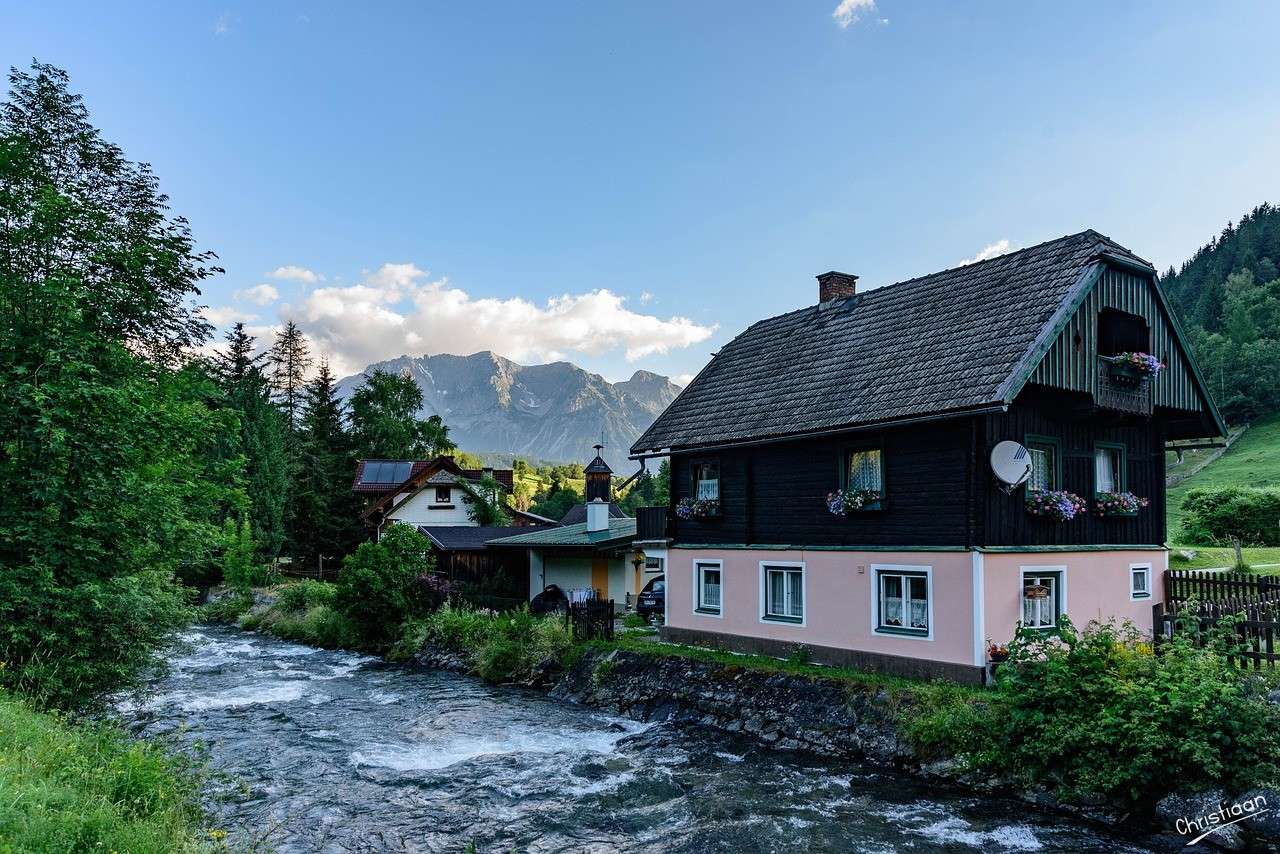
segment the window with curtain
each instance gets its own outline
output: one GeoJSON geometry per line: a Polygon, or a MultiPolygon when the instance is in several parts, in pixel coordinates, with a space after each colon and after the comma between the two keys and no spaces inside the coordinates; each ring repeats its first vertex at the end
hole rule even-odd
{"type": "Polygon", "coordinates": [[[1028,628],[1054,628],[1057,624],[1061,606],[1060,597],[1060,577],[1058,573],[1035,574],[1023,573],[1023,597],[1022,601],[1023,625],[1028,628]],[[1048,595],[1042,598],[1028,595],[1031,589],[1040,587],[1048,588],[1048,595]]]}
{"type": "Polygon", "coordinates": [[[895,571],[878,571],[878,610],[877,631],[926,635],[929,630],[929,579],[926,573],[895,571]]]}
{"type": "Polygon", "coordinates": [[[803,584],[803,570],[799,567],[765,566],[765,600],[764,615],[765,619],[789,622],[801,622],[804,617],[803,584]]]}
{"type": "Polygon", "coordinates": [[[698,611],[713,614],[720,614],[722,605],[722,567],[718,564],[705,564],[699,563],[697,567],[698,611]]]}
{"type": "Polygon", "coordinates": [[[883,493],[882,453],[880,449],[863,449],[849,452],[847,457],[846,480],[845,488],[852,490],[871,490],[883,493]]]}
{"type": "Polygon", "coordinates": [[[1096,446],[1095,451],[1095,492],[1117,492],[1125,489],[1123,464],[1124,458],[1124,452],[1122,448],[1113,446],[1096,446]]]}
{"type": "Polygon", "coordinates": [[[1136,599],[1142,599],[1151,597],[1151,590],[1150,579],[1151,571],[1150,567],[1133,567],[1131,570],[1131,598],[1136,599]]]}
{"type": "Polygon", "coordinates": [[[1058,449],[1055,443],[1029,439],[1027,445],[1032,467],[1031,475],[1027,483],[1028,489],[1040,491],[1051,491],[1059,488],[1057,472],[1058,462],[1058,449]]]}
{"type": "Polygon", "coordinates": [[[710,462],[694,463],[692,468],[693,488],[693,497],[699,500],[720,500],[719,487],[720,480],[718,463],[710,462]]]}

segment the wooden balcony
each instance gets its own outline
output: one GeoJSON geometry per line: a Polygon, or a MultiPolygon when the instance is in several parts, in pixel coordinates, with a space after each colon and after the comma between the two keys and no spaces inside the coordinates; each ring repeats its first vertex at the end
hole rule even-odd
{"type": "Polygon", "coordinates": [[[1152,380],[1146,379],[1136,383],[1117,379],[1112,375],[1110,363],[1099,357],[1098,366],[1098,392],[1095,403],[1098,408],[1132,414],[1149,416],[1153,413],[1152,390],[1152,380]]]}
{"type": "Polygon", "coordinates": [[[670,537],[673,527],[669,524],[670,516],[670,509],[666,506],[653,506],[651,507],[640,507],[636,509],[637,531],[637,539],[643,541],[663,540],[670,537]]]}

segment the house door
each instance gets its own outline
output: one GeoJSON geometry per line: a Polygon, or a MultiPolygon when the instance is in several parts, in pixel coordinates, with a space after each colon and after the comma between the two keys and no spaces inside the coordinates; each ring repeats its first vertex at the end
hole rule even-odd
{"type": "Polygon", "coordinates": [[[609,565],[608,558],[604,556],[592,557],[591,576],[591,584],[598,592],[601,598],[608,599],[610,594],[609,587],[609,565]]]}

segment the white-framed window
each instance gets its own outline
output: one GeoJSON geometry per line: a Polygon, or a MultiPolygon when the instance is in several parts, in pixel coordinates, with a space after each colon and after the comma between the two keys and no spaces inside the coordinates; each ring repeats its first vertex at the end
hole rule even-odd
{"type": "Polygon", "coordinates": [[[435,503],[442,504],[446,504],[450,502],[451,498],[451,488],[448,486],[435,486],[435,503]]]}
{"type": "Polygon", "coordinates": [[[664,569],[664,558],[656,556],[646,556],[645,560],[644,571],[647,573],[661,573],[664,569]]]}
{"type": "Polygon", "coordinates": [[[1065,611],[1066,596],[1065,583],[1065,567],[1054,566],[1050,567],[1021,567],[1021,601],[1022,623],[1025,628],[1052,629],[1057,627],[1059,618],[1065,611]]]}
{"type": "Polygon", "coordinates": [[[719,488],[720,482],[719,463],[705,461],[693,463],[692,467],[693,497],[699,500],[719,500],[720,496],[719,488]]]}
{"type": "Polygon", "coordinates": [[[1131,564],[1129,572],[1130,576],[1130,600],[1150,599],[1152,595],[1152,569],[1150,564],[1131,564]]]}
{"type": "Polygon", "coordinates": [[[789,623],[803,625],[805,621],[805,596],[804,563],[761,562],[761,617],[762,621],[789,623]]]}
{"type": "Polygon", "coordinates": [[[876,632],[930,639],[932,635],[933,615],[932,588],[932,566],[872,565],[875,594],[873,601],[873,623],[876,632]]]}
{"type": "Polygon", "coordinates": [[[723,566],[721,561],[694,561],[694,608],[697,613],[712,616],[721,616],[723,603],[723,566]]]}

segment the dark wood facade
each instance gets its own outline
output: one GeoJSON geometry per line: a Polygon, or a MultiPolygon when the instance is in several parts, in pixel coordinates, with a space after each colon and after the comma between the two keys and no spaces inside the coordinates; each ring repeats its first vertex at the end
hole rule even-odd
{"type": "Polygon", "coordinates": [[[719,463],[721,510],[717,518],[674,521],[674,545],[725,545],[904,548],[948,548],[1101,545],[1161,545],[1165,538],[1164,422],[1159,418],[1100,411],[1059,391],[1030,385],[1007,411],[818,438],[800,439],[701,453],[672,455],[672,506],[693,492],[692,467],[699,462],[719,463]],[[1004,493],[992,477],[988,460],[995,443],[1007,439],[1025,443],[1029,435],[1051,437],[1061,443],[1062,487],[1090,501],[1094,494],[1094,448],[1100,442],[1124,446],[1126,489],[1150,500],[1150,505],[1131,518],[1101,519],[1090,514],[1062,523],[1030,515],[1025,508],[1026,488],[1004,493]],[[869,446],[882,449],[884,497],[880,508],[836,517],[826,510],[825,496],[839,487],[846,451],[869,446]]]}

